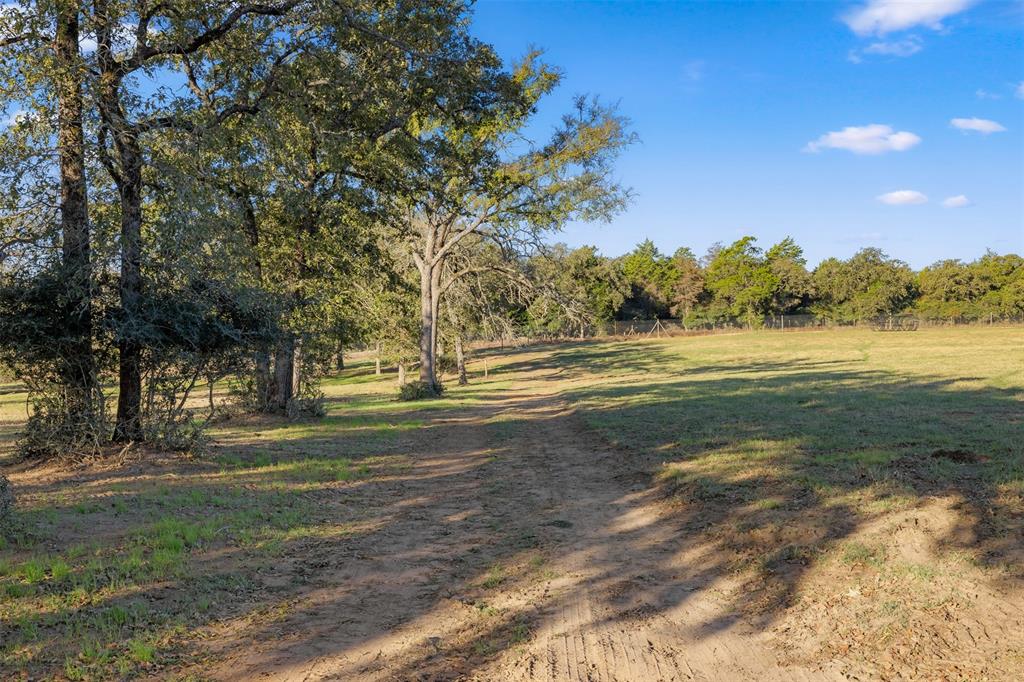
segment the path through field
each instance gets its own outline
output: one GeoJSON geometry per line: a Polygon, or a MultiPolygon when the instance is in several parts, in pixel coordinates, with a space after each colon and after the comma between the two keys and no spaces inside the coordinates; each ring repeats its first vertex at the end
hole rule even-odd
{"type": "Polygon", "coordinates": [[[827,670],[781,665],[765,641],[768,635],[736,619],[731,602],[721,596],[737,589],[727,575],[705,570],[702,552],[712,551],[684,530],[654,493],[639,457],[626,458],[589,435],[559,396],[535,391],[553,372],[525,377],[533,393],[518,386],[490,404],[422,430],[412,471],[346,503],[373,505],[381,529],[346,544],[344,552],[302,551],[303,560],[280,565],[264,579],[270,589],[303,583],[302,591],[279,620],[255,629],[252,622],[234,623],[208,633],[223,659],[209,674],[218,679],[341,680],[469,679],[492,680],[787,680],[840,678],[827,670]],[[497,654],[498,643],[512,643],[497,654]]]}
{"type": "Polygon", "coordinates": [[[1024,680],[1024,338],[1017,327],[882,335],[860,329],[786,334],[755,333],[636,342],[567,343],[490,352],[487,377],[478,351],[470,383],[433,402],[396,402],[393,378],[358,364],[325,381],[328,414],[321,419],[291,420],[238,415],[217,425],[211,450],[193,458],[143,450],[127,460],[5,466],[16,490],[24,532],[0,550],[0,679],[489,681],[854,680],[1024,680]]]}

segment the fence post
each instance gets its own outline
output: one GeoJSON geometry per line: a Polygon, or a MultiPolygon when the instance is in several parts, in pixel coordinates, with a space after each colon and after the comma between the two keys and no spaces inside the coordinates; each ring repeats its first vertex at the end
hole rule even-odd
{"type": "Polygon", "coordinates": [[[780,330],[784,331],[785,327],[785,325],[784,314],[780,314],[780,330]]]}

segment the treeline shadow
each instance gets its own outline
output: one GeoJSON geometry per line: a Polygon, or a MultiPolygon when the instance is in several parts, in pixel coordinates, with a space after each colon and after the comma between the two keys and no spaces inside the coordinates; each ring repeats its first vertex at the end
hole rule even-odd
{"type": "MultiPolygon", "coordinates": [[[[650,615],[665,613],[698,598],[725,577],[743,569],[757,576],[750,592],[690,634],[701,639],[744,619],[766,630],[791,606],[818,559],[894,508],[910,508],[936,497],[952,498],[959,520],[937,547],[969,551],[981,565],[1022,565],[1024,548],[1024,404],[1020,390],[990,388],[947,378],[906,378],[842,361],[797,360],[663,368],[680,359],[653,343],[639,354],[583,344],[556,348],[550,355],[501,365],[500,372],[623,374],[624,381],[567,390],[562,396],[577,408],[573,415],[555,407],[553,398],[512,392],[472,404],[389,414],[340,415],[327,433],[278,425],[280,437],[258,446],[241,435],[220,450],[239,459],[236,475],[183,478],[168,484],[185,495],[172,511],[193,518],[204,512],[186,506],[190,489],[209,499],[243,489],[246,503],[269,511],[299,505],[310,525],[358,521],[351,532],[333,535],[284,535],[274,548],[269,582],[248,586],[250,595],[227,609],[188,616],[191,627],[287,607],[280,619],[255,620],[236,631],[236,646],[275,642],[286,652],[244,660],[238,674],[285,670],[299,650],[312,661],[332,658],[349,667],[377,639],[428,616],[461,595],[474,595],[492,565],[525,566],[527,558],[570,538],[588,554],[593,573],[585,588],[596,594],[626,593],[650,615]],[[610,526],[582,539],[571,529],[548,524],[548,501],[531,497],[525,471],[544,476],[544,459],[558,453],[525,454],[517,442],[526,430],[569,429],[594,454],[580,475],[623,481],[605,497],[574,501],[584,511],[614,508],[616,520],[659,497],[669,511],[652,524],[624,529],[610,526]],[[279,467],[292,460],[349,458],[355,467],[366,458],[413,453],[420,465],[370,471],[365,478],[313,486],[283,498],[280,486],[291,479],[279,467]],[[622,558],[623,546],[641,554],[660,544],[665,553],[640,576],[622,558]],[[516,415],[513,428],[492,422],[505,411],[516,415]],[[680,558],[701,547],[700,558],[680,568],[680,558]],[[387,609],[386,627],[374,611],[387,609]],[[651,381],[629,380],[642,371],[651,381]]],[[[396,667],[381,669],[371,660],[364,670],[398,679],[444,679],[473,674],[494,657],[493,642],[509,643],[579,594],[571,588],[537,609],[511,610],[485,618],[456,645],[414,642],[396,667]]],[[[223,542],[195,561],[199,576],[245,576],[246,548],[223,542]]],[[[145,495],[127,471],[122,479],[109,472],[88,481],[96,495],[117,487],[120,495],[145,495]]],[[[134,598],[167,603],[166,584],[139,591],[134,598]]],[[[187,600],[196,583],[184,579],[172,584],[176,600],[187,600]]],[[[511,572],[501,578],[509,588],[534,577],[511,572]]],[[[612,609],[605,619],[623,618],[622,609],[612,609]]]]}
{"type": "MultiPolygon", "coordinates": [[[[715,364],[663,370],[680,359],[655,343],[636,354],[584,343],[501,366],[501,372],[536,372],[540,378],[580,374],[622,374],[625,381],[567,390],[562,396],[578,407],[576,414],[545,413],[550,397],[514,397],[522,429],[541,428],[541,421],[560,422],[551,428],[572,428],[593,444],[593,474],[623,480],[619,497],[580,502],[594,507],[612,506],[623,519],[651,500],[650,495],[635,496],[638,471],[647,471],[647,491],[666,500],[671,511],[653,524],[625,530],[609,527],[586,541],[590,565],[597,571],[585,588],[637,606],[648,618],[688,604],[737,571],[752,574],[749,587],[726,610],[688,633],[699,640],[744,620],[765,631],[787,611],[819,559],[895,509],[910,509],[939,497],[952,499],[958,522],[936,541],[935,550],[964,549],[979,565],[1020,566],[1024,556],[1024,406],[1020,390],[978,386],[976,378],[906,377],[864,367],[863,362],[809,359],[715,364]],[[663,560],[639,576],[622,559],[623,544],[641,554],[668,538],[663,560]],[[679,557],[701,548],[700,560],[680,569],[679,557]],[[633,381],[640,371],[656,380],[633,381]]],[[[451,593],[470,592],[489,563],[521,565],[523,556],[572,535],[537,527],[537,509],[517,498],[520,507],[501,515],[504,526],[490,536],[443,543],[449,566],[463,567],[436,577],[451,593]]],[[[471,674],[486,663],[493,641],[514,642],[510,630],[543,620],[540,610],[510,611],[485,621],[461,645],[441,651],[421,642],[399,668],[385,668],[394,679],[445,679],[445,675],[471,674]]],[[[394,628],[413,622],[445,603],[439,593],[427,593],[422,599],[403,604],[394,628]]],[[[308,633],[310,640],[325,636],[330,620],[319,613],[351,612],[353,598],[348,594],[294,619],[316,618],[323,630],[308,633]]],[[[335,640],[334,656],[352,653],[383,632],[335,640]]],[[[570,589],[542,607],[548,614],[580,596],[570,589]]],[[[420,550],[436,559],[439,547],[428,536],[420,550]]],[[[507,456],[521,458],[512,432],[507,456]]],[[[437,480],[449,499],[451,480],[437,480]]],[[[612,608],[608,619],[623,618],[623,610],[612,608]]],[[[419,508],[426,515],[439,497],[419,508]]],[[[507,576],[510,583],[527,577],[507,576]]],[[[1024,577],[1010,571],[1011,581],[1024,577]]]]}

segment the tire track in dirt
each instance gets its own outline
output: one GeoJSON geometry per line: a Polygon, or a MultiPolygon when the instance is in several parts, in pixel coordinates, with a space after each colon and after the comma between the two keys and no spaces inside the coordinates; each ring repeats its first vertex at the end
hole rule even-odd
{"type": "MultiPolygon", "coordinates": [[[[544,486],[560,500],[546,513],[572,529],[546,549],[554,557],[549,568],[559,575],[548,587],[554,603],[535,624],[535,636],[526,647],[508,652],[475,674],[474,679],[613,681],[674,680],[759,680],[844,679],[837,672],[781,665],[763,633],[745,630],[739,622],[720,629],[710,624],[731,616],[731,603],[718,596],[732,586],[710,582],[695,569],[697,557],[678,554],[682,530],[629,459],[595,441],[564,402],[554,395],[511,409],[529,426],[516,435],[517,462],[522,470],[543,471],[544,486]]],[[[543,599],[536,593],[524,601],[543,599]]]]}
{"type": "Polygon", "coordinates": [[[243,617],[207,632],[206,656],[217,664],[199,666],[204,676],[227,680],[537,680],[619,681],[840,679],[834,672],[780,664],[763,631],[747,629],[733,617],[735,586],[719,570],[703,572],[703,544],[687,535],[656,494],[637,457],[620,453],[598,442],[554,389],[539,390],[544,370],[527,375],[495,401],[431,421],[410,446],[415,458],[407,473],[366,488],[349,499],[326,500],[325,505],[366,504],[380,528],[344,542],[296,546],[267,580],[283,587],[287,614],[279,618],[243,617]],[[547,557],[545,580],[516,575],[481,597],[480,581],[491,565],[522,565],[527,555],[540,551],[547,557]],[[528,623],[531,636],[496,653],[488,645],[516,623],[528,623]],[[479,612],[493,607],[501,616],[483,620],[479,612]],[[532,539],[526,550],[515,543],[523,537],[532,539]],[[494,424],[505,424],[496,442],[494,424]]]}

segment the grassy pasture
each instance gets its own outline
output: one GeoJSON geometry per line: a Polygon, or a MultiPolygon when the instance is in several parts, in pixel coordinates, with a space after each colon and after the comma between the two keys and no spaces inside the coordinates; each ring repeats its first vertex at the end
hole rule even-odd
{"type": "MultiPolygon", "coordinates": [[[[475,372],[470,387],[454,387],[439,402],[394,402],[393,376],[377,377],[360,364],[325,382],[329,415],[320,421],[242,420],[218,426],[210,455],[196,462],[152,453],[124,464],[95,463],[67,468],[3,464],[19,494],[20,530],[0,547],[0,678],[102,679],[153,674],[170,677],[196,663],[196,630],[241,615],[280,618],[289,602],[264,595],[260,574],[276,562],[301,562],[309,548],[343,538],[370,537],[388,523],[379,483],[404,479],[417,456],[433,448],[447,421],[474,411],[514,473],[515,441],[529,421],[506,421],[490,407],[508,396],[552,396],[569,401],[588,431],[659,487],[688,533],[716,550],[705,570],[744,576],[752,588],[735,609],[762,624],[777,621],[786,609],[815,600],[814,589],[830,594],[873,590],[872,597],[833,626],[846,637],[884,637],[896,642],[909,626],[964,597],[963,576],[969,573],[1016,585],[1024,572],[1024,329],[979,327],[898,333],[846,330],[750,333],[656,340],[579,343],[490,352],[488,380],[475,372]],[[929,546],[909,549],[895,522],[914,509],[929,530],[929,546]]],[[[15,385],[0,387],[0,448],[10,445],[25,407],[15,385]]],[[[482,584],[498,590],[507,579],[493,568],[482,584]]]]}
{"type": "Polygon", "coordinates": [[[530,362],[556,364],[571,381],[564,390],[589,427],[625,456],[650,456],[655,479],[667,489],[688,529],[703,536],[718,549],[709,569],[743,573],[752,589],[735,607],[756,619],[771,620],[796,603],[816,600],[815,589],[834,595],[870,582],[876,591],[874,608],[891,624],[905,619],[961,598],[965,586],[958,578],[968,568],[1016,584],[1024,577],[1024,329],[962,328],[896,333],[849,330],[791,333],[753,333],[650,342],[639,353],[629,343],[582,345],[553,352],[530,362]],[[902,531],[909,522],[927,538],[926,550],[902,531]]]}

